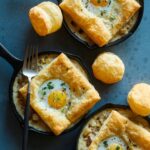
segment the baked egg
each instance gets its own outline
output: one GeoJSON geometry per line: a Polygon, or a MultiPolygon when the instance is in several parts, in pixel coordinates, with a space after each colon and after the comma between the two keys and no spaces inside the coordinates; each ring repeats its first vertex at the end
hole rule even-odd
{"type": "Polygon", "coordinates": [[[99,144],[98,150],[127,150],[127,147],[124,141],[120,138],[116,136],[112,136],[114,137],[111,137],[103,141],[99,144]]]}
{"type": "Polygon", "coordinates": [[[51,79],[53,80],[49,80],[43,83],[40,87],[38,92],[38,96],[40,100],[44,104],[48,107],[51,107],[56,109],[60,109],[67,105],[68,102],[70,98],[70,89],[68,85],[68,84],[61,80],[57,79],[51,79]]]}
{"type": "Polygon", "coordinates": [[[90,1],[93,5],[98,6],[104,7],[108,6],[111,1],[109,0],[92,0],[90,1]]]}
{"type": "Polygon", "coordinates": [[[102,19],[103,19],[103,20],[109,29],[110,29],[114,26],[111,25],[115,23],[116,21],[117,23],[118,18],[117,20],[120,10],[119,12],[119,5],[116,1],[112,0],[82,0],[82,2],[85,8],[89,11],[102,19]]]}

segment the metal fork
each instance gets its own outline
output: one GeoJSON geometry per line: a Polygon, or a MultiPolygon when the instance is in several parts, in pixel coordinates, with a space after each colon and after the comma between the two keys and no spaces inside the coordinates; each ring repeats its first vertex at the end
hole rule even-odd
{"type": "Polygon", "coordinates": [[[26,101],[24,116],[24,126],[23,137],[22,150],[27,150],[28,138],[28,125],[29,121],[30,107],[30,95],[31,91],[30,87],[31,81],[32,78],[37,75],[37,70],[38,54],[38,48],[32,47],[34,46],[29,46],[31,47],[27,47],[26,52],[24,59],[23,67],[22,70],[22,74],[28,78],[28,87],[26,101]]]}

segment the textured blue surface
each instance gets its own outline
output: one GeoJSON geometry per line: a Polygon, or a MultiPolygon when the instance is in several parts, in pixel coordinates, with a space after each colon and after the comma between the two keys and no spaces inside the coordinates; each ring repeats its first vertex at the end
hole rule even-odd
{"type": "MultiPolygon", "coordinates": [[[[38,42],[40,46],[40,51],[55,50],[59,50],[71,52],[80,56],[91,70],[90,65],[98,54],[106,50],[106,49],[90,50],[83,45],[79,43],[68,34],[64,28],[64,27],[56,33],[49,36],[43,38],[39,38],[35,33],[32,28],[28,19],[28,10],[33,6],[42,1],[38,0],[0,0],[0,40],[9,50],[12,53],[17,57],[22,58],[24,54],[25,45],[29,42],[38,42]]],[[[125,64],[126,68],[126,72],[123,80],[117,84],[111,85],[105,85],[93,79],[93,83],[100,93],[102,98],[102,101],[96,105],[94,110],[99,107],[106,103],[111,102],[117,104],[126,104],[126,100],[127,94],[131,87],[136,83],[141,82],[145,82],[150,83],[150,58],[149,60],[150,54],[150,10],[149,8],[150,4],[150,0],[145,0],[145,8],[143,20],[135,34],[126,41],[116,46],[112,47],[107,50],[115,53],[121,57],[125,64]]],[[[21,140],[22,134],[21,129],[16,119],[13,114],[9,104],[9,100],[8,91],[9,84],[13,70],[9,64],[4,60],[0,57],[0,112],[0,150],[17,150],[21,149],[21,140]]],[[[33,133],[30,133],[29,142],[29,150],[70,150],[74,149],[79,129],[77,129],[65,135],[57,137],[53,137],[45,136],[33,133]]]]}

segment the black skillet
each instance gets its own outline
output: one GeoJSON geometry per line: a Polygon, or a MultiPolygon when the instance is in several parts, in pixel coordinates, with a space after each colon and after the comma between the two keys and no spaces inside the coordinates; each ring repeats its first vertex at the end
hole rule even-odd
{"type": "MultiPolygon", "coordinates": [[[[99,108],[88,116],[84,122],[84,123],[80,129],[78,137],[76,143],[76,150],[78,150],[79,139],[82,132],[87,124],[90,120],[91,119],[97,114],[101,112],[106,109],[113,109],[117,108],[124,109],[129,109],[130,111],[130,107],[127,105],[122,105],[116,104],[108,103],[99,108]]],[[[148,117],[144,117],[144,119],[148,121],[149,125],[150,123],[150,118],[148,117]]]]}
{"type": "MultiPolygon", "coordinates": [[[[9,52],[0,42],[0,56],[3,58],[13,67],[14,71],[12,76],[11,79],[9,86],[9,97],[11,105],[11,106],[16,117],[22,127],[23,127],[23,120],[22,118],[17,111],[16,108],[15,104],[13,102],[13,87],[15,79],[17,75],[20,71],[22,67],[23,63],[23,61],[17,58],[10,53],[9,52]]],[[[65,53],[68,57],[72,59],[77,61],[83,68],[86,72],[88,76],[88,79],[91,80],[91,76],[88,70],[81,59],[77,56],[72,54],[66,53],[65,53]]],[[[84,120],[87,115],[87,113],[85,116],[72,127],[63,132],[63,134],[67,133],[71,131],[81,124],[84,120]]],[[[38,130],[30,126],[29,125],[29,130],[32,131],[43,134],[48,135],[55,135],[51,132],[46,132],[38,130]]],[[[59,54],[62,52],[60,51],[48,51],[46,52],[40,52],[39,55],[50,54],[59,54]]]]}
{"type": "MultiPolygon", "coordinates": [[[[137,29],[141,22],[143,16],[144,10],[144,0],[139,0],[139,2],[141,6],[140,11],[139,9],[139,13],[135,24],[130,31],[130,32],[125,35],[119,39],[115,41],[111,42],[104,46],[102,47],[104,48],[108,48],[108,47],[116,45],[126,40],[132,35],[134,34],[134,33],[137,29]]],[[[85,41],[82,40],[75,35],[68,26],[65,20],[65,18],[63,22],[63,23],[65,27],[69,34],[73,37],[78,41],[86,46],[90,49],[95,49],[99,48],[96,44],[92,45],[90,45],[85,41]]],[[[64,0],[58,0],[58,3],[60,3],[64,0]]]]}

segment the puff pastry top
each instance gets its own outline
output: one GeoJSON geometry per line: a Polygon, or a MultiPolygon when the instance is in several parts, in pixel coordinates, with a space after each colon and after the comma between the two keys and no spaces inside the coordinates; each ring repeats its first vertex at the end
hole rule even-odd
{"type": "Polygon", "coordinates": [[[113,5],[108,17],[100,17],[92,12],[91,12],[89,8],[88,10],[82,0],[64,0],[60,5],[60,6],[64,12],[68,14],[76,24],[78,24],[82,29],[95,43],[101,47],[102,46],[106,45],[112,38],[130,19],[137,11],[140,7],[140,5],[135,1],[137,0],[111,0],[111,5],[113,5]],[[111,18],[112,18],[112,14],[113,16],[114,14],[113,19],[108,19],[111,18]]]}
{"type": "MultiPolygon", "coordinates": [[[[97,101],[101,99],[98,93],[95,89],[83,75],[64,54],[61,54],[50,63],[47,67],[40,71],[38,75],[32,80],[31,85],[31,105],[32,107],[38,114],[42,119],[50,128],[57,136],[61,133],[73,123],[75,122],[83,116],[88,110],[92,108],[97,101]],[[72,93],[72,97],[70,100],[70,105],[66,113],[63,112],[58,109],[57,109],[50,107],[44,107],[41,103],[40,99],[38,98],[37,94],[39,87],[46,81],[51,79],[58,79],[62,80],[68,84],[72,93]]],[[[20,89],[20,93],[25,97],[27,92],[27,85],[20,89]]]]}
{"type": "Polygon", "coordinates": [[[60,8],[55,4],[51,2],[47,1],[48,2],[43,2],[34,7],[30,9],[29,13],[29,17],[34,29],[35,29],[35,30],[40,36],[44,36],[48,34],[52,33],[56,31],[61,27],[63,18],[62,15],[60,8]]]}
{"type": "Polygon", "coordinates": [[[148,116],[150,113],[150,85],[145,83],[141,83],[134,85],[134,86],[131,90],[128,95],[128,101],[129,105],[133,111],[134,112],[137,114],[141,115],[142,116],[148,116]]]}
{"type": "Polygon", "coordinates": [[[97,136],[92,142],[89,148],[89,150],[97,150],[98,148],[99,143],[100,143],[104,140],[115,135],[121,137],[125,142],[129,146],[132,141],[136,146],[137,149],[142,150],[148,150],[150,147],[150,132],[147,131],[147,130],[140,126],[134,123],[127,118],[122,115],[116,111],[112,111],[112,112],[106,120],[102,126],[97,136]]]}

